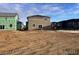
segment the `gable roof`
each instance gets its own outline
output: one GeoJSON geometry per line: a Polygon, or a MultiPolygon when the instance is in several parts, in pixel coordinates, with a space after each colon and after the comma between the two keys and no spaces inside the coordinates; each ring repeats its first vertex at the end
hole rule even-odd
{"type": "Polygon", "coordinates": [[[64,22],[75,21],[79,21],[79,19],[69,19],[67,20],[61,21],[59,22],[64,22]]]}
{"type": "Polygon", "coordinates": [[[31,17],[44,17],[51,18],[48,16],[38,15],[34,15],[32,16],[28,16],[27,19],[31,17]]]}
{"type": "Polygon", "coordinates": [[[5,17],[9,17],[16,16],[18,14],[16,13],[0,13],[0,17],[3,17],[1,16],[5,17]]]}

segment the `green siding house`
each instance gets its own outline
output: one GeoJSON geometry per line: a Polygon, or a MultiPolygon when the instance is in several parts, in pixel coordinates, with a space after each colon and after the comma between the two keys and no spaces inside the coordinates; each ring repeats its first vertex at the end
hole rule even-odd
{"type": "Polygon", "coordinates": [[[0,30],[17,30],[18,27],[17,26],[18,24],[17,23],[19,18],[17,13],[0,13],[0,30]]]}

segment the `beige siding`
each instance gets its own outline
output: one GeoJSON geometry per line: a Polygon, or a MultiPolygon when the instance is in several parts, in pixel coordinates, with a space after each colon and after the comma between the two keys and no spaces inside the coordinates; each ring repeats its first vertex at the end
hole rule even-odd
{"type": "Polygon", "coordinates": [[[46,17],[30,17],[28,20],[28,30],[30,30],[39,29],[39,25],[43,25],[41,26],[44,27],[50,26],[50,18],[46,17]],[[35,24],[35,27],[32,25],[35,24]]]}

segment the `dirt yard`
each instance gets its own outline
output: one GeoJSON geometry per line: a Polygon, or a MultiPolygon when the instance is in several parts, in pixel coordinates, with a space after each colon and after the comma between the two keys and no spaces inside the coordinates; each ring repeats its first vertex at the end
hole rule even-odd
{"type": "Polygon", "coordinates": [[[73,54],[75,50],[75,53],[79,53],[79,33],[66,33],[62,32],[48,31],[0,31],[0,54],[7,55],[7,54],[10,55],[16,55],[14,54],[19,55],[59,55],[72,53],[73,54]]]}

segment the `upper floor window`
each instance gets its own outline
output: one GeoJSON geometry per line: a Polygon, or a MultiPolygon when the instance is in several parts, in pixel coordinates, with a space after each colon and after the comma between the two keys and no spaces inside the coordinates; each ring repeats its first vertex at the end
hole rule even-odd
{"type": "Polygon", "coordinates": [[[49,20],[49,18],[45,18],[44,20],[49,20]]]}
{"type": "Polygon", "coordinates": [[[33,27],[35,27],[35,24],[33,24],[33,27]]]}

